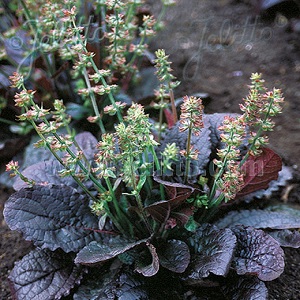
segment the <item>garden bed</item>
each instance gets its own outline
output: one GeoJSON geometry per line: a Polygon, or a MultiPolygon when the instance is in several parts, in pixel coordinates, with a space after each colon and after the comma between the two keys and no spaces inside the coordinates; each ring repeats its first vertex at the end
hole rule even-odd
{"type": "MultiPolygon", "coordinates": [[[[165,48],[170,57],[175,76],[181,81],[181,85],[176,89],[176,97],[200,93],[204,96],[206,113],[223,112],[239,112],[239,104],[248,91],[247,84],[252,72],[261,72],[267,83],[282,89],[285,97],[285,105],[283,114],[276,118],[276,127],[274,132],[270,134],[270,144],[275,151],[282,156],[286,164],[294,169],[295,179],[274,196],[279,201],[285,201],[298,205],[300,204],[300,178],[297,174],[300,167],[299,145],[300,117],[299,100],[300,62],[299,33],[289,30],[289,23],[286,18],[280,17],[273,22],[267,22],[256,16],[254,8],[249,1],[217,1],[179,0],[177,5],[169,9],[165,18],[166,27],[155,39],[151,44],[151,49],[165,48]]],[[[10,231],[4,222],[2,215],[3,204],[12,191],[2,186],[0,190],[0,207],[1,211],[0,226],[1,242],[0,263],[1,269],[0,278],[1,286],[0,299],[10,299],[7,275],[12,268],[15,261],[19,259],[31,249],[31,244],[23,240],[20,234],[10,231]]],[[[270,292],[270,299],[290,300],[299,298],[300,288],[300,279],[298,275],[300,271],[300,249],[285,248],[286,266],[284,273],[276,280],[267,284],[270,292]]],[[[147,1],[152,12],[156,15],[160,8],[158,1],[147,1]]]]}

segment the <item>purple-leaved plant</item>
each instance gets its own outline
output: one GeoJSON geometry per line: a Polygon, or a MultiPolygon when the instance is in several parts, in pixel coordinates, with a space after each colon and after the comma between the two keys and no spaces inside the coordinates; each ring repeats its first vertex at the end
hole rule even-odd
{"type": "MultiPolygon", "coordinates": [[[[156,105],[160,110],[159,114],[137,102],[127,103],[122,101],[118,77],[122,76],[125,87],[129,77],[138,72],[136,60],[144,50],[144,41],[157,27],[153,17],[144,16],[140,28],[133,17],[141,1],[124,1],[116,0],[102,2],[96,7],[102,13],[107,13],[105,21],[107,32],[102,33],[108,45],[105,49],[105,58],[101,63],[104,69],[97,65],[94,52],[87,49],[83,28],[77,23],[77,8],[67,1],[65,5],[59,1],[54,2],[53,11],[69,29],[64,35],[64,47],[58,49],[62,58],[73,59],[73,75],[81,78],[76,94],[93,112],[87,117],[88,121],[98,125],[96,135],[86,131],[77,132],[63,100],[54,100],[50,108],[45,108],[36,99],[37,92],[28,88],[27,77],[15,72],[9,79],[17,90],[15,102],[21,111],[19,119],[30,123],[40,139],[35,145],[49,150],[54,155],[22,169],[15,160],[7,164],[7,169],[16,179],[14,186],[16,191],[5,204],[4,216],[9,228],[22,232],[25,239],[31,241],[37,247],[16,264],[9,276],[14,299],[62,299],[70,294],[75,299],[161,299],[172,293],[180,298],[187,290],[194,290],[195,295],[201,295],[201,286],[216,285],[225,297],[233,299],[237,297],[267,299],[267,291],[264,282],[276,279],[284,271],[284,254],[281,246],[299,247],[300,212],[283,205],[254,209],[236,209],[244,196],[268,187],[269,183],[277,178],[282,166],[281,158],[266,146],[268,141],[265,132],[273,129],[274,124],[271,118],[281,112],[282,95],[279,89],[267,90],[260,74],[252,74],[248,95],[241,106],[242,114],[204,114],[201,98],[185,95],[178,122],[173,90],[177,85],[171,72],[169,58],[162,49],[156,53],[155,67],[159,82],[156,105]],[[169,128],[163,129],[163,112],[168,110],[170,105],[172,111],[169,128]],[[139,43],[127,45],[131,35],[139,29],[139,43]]],[[[33,23],[31,30],[41,32],[52,29],[43,24],[33,23]]],[[[32,2],[22,1],[27,19],[31,13],[32,2]]],[[[49,58],[44,52],[42,56],[46,63],[49,58]]],[[[174,1],[162,1],[166,6],[174,1]]]]}

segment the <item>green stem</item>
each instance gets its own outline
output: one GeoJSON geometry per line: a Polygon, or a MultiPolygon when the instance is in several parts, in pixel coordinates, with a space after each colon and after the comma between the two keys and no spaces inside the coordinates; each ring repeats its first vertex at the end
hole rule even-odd
{"type": "Polygon", "coordinates": [[[90,80],[89,80],[86,68],[84,68],[83,73],[85,79],[86,85],[89,91],[89,95],[91,100],[94,112],[97,117],[98,123],[102,134],[104,134],[106,131],[99,111],[98,108],[96,101],[95,95],[91,88],[90,80]]]}
{"type": "MultiPolygon", "coordinates": [[[[109,92],[108,95],[108,97],[111,103],[116,110],[117,112],[118,121],[120,122],[124,121],[123,120],[120,110],[116,104],[116,102],[112,93],[113,92],[109,92]]],[[[108,86],[108,85],[106,81],[103,76],[102,77],[93,59],[91,57],[90,61],[95,72],[99,75],[100,75],[101,79],[101,83],[106,89],[108,86]]]]}
{"type": "MultiPolygon", "coordinates": [[[[105,192],[106,190],[102,185],[87,169],[82,163],[82,162],[78,160],[77,161],[77,156],[73,153],[69,147],[66,147],[66,150],[69,155],[74,159],[76,159],[78,165],[81,169],[95,185],[101,192],[105,192]]],[[[55,157],[62,165],[66,167],[63,162],[51,148],[50,146],[44,137],[39,131],[39,130],[34,121],[31,121],[31,124],[34,124],[34,127],[37,132],[42,139],[43,140],[44,140],[47,147],[55,157]]],[[[56,132],[52,132],[53,135],[61,145],[65,145],[65,143],[61,138],[56,132]]],[[[35,102],[31,98],[31,103],[38,112],[39,108],[35,102]]],[[[43,117],[43,122],[44,120],[45,124],[49,126],[50,124],[46,117],[43,117]]],[[[26,89],[24,85],[23,84],[23,88],[26,89]]]]}
{"type": "Polygon", "coordinates": [[[127,27],[130,21],[134,15],[134,13],[136,5],[134,2],[133,4],[129,4],[129,8],[126,11],[125,22],[125,24],[127,27]]]}
{"type": "MultiPolygon", "coordinates": [[[[104,88],[105,88],[109,87],[105,79],[101,74],[97,66],[92,57],[90,57],[89,60],[95,73],[97,73],[100,77],[101,84],[102,84],[104,88]]],[[[118,121],[122,123],[123,119],[120,110],[117,106],[114,98],[112,92],[108,92],[108,97],[111,103],[116,110],[117,112],[118,121]]],[[[99,119],[100,121],[101,117],[97,106],[95,97],[93,93],[90,93],[93,108],[96,115],[99,119]]],[[[89,80],[86,69],[84,71],[85,81],[87,85],[88,89],[90,89],[91,88],[89,80]]],[[[103,125],[101,119],[101,123],[99,123],[100,129],[105,133],[105,129],[103,125]]],[[[72,19],[72,24],[75,29],[78,29],[76,24],[75,19],[72,19]]],[[[84,52],[88,52],[87,48],[85,43],[81,42],[81,44],[84,48],[84,52]]],[[[81,41],[81,36],[80,38],[79,32],[77,32],[77,36],[79,41],[81,41]]]]}
{"type": "Polygon", "coordinates": [[[251,151],[255,149],[255,145],[258,138],[261,137],[261,136],[264,131],[262,127],[265,122],[266,122],[269,117],[270,111],[272,107],[274,101],[272,98],[271,101],[270,101],[267,113],[266,113],[264,118],[262,124],[260,124],[259,128],[251,145],[248,151],[241,161],[239,165],[241,167],[246,161],[250,155],[251,151]]]}
{"type": "MultiPolygon", "coordinates": [[[[214,179],[213,185],[210,191],[208,199],[209,199],[209,207],[212,207],[214,205],[215,201],[214,202],[214,197],[216,193],[217,187],[217,183],[220,179],[225,170],[225,167],[227,163],[227,160],[226,155],[223,161],[222,167],[220,168],[219,169],[214,179]]],[[[229,149],[228,152],[230,151],[229,149]]]]}
{"type": "MultiPolygon", "coordinates": [[[[138,56],[137,52],[134,52],[131,59],[130,60],[127,64],[127,68],[128,68],[133,65],[134,62],[138,56]]],[[[140,48],[145,42],[146,38],[145,33],[141,38],[139,44],[135,47],[140,48]]]]}
{"type": "MultiPolygon", "coordinates": [[[[25,0],[20,0],[22,6],[24,10],[24,13],[29,24],[29,28],[30,27],[33,33],[34,31],[37,37],[37,40],[41,41],[42,39],[42,37],[40,37],[39,31],[35,21],[31,16],[30,12],[27,7],[24,1],[25,0]]],[[[49,74],[50,71],[49,77],[51,77],[55,72],[54,68],[54,64],[50,62],[48,56],[42,51],[41,50],[41,55],[47,67],[46,69],[49,74]]]]}
{"type": "Polygon", "coordinates": [[[105,202],[104,205],[105,211],[110,219],[111,219],[112,222],[122,234],[126,236],[127,234],[127,233],[124,227],[120,224],[119,223],[118,219],[116,218],[115,218],[114,214],[110,212],[109,206],[107,202],[105,202]]]}
{"type": "MultiPolygon", "coordinates": [[[[65,168],[68,170],[70,170],[68,166],[65,166],[64,162],[62,160],[57,154],[58,153],[54,152],[44,136],[40,133],[39,134],[39,130],[36,125],[34,121],[31,120],[30,122],[34,128],[41,139],[43,140],[46,147],[54,156],[59,163],[65,168]]],[[[96,198],[94,196],[79,179],[72,173],[71,174],[71,175],[78,185],[82,188],[84,192],[90,196],[95,202],[96,200],[96,198]]]]}
{"type": "Polygon", "coordinates": [[[110,178],[105,178],[105,181],[109,191],[112,198],[112,199],[114,206],[115,209],[118,217],[120,220],[121,215],[120,208],[119,204],[116,198],[116,196],[113,190],[113,188],[109,179],[110,178]]]}
{"type": "Polygon", "coordinates": [[[157,171],[160,171],[161,167],[159,160],[156,153],[153,145],[149,146],[148,150],[149,150],[153,157],[154,163],[157,171]]]}
{"type": "Polygon", "coordinates": [[[117,223],[120,224],[122,229],[121,229],[127,236],[128,232],[126,230],[127,228],[129,232],[131,237],[135,236],[134,235],[133,227],[132,223],[129,219],[127,215],[121,208],[119,203],[117,199],[109,178],[106,178],[105,181],[107,185],[111,196],[112,196],[114,208],[116,212],[117,216],[118,217],[114,217],[114,220],[117,220],[117,223]]]}
{"type": "Polygon", "coordinates": [[[8,120],[0,117],[0,122],[10,125],[18,125],[16,126],[21,125],[19,123],[11,121],[12,120],[8,120]]]}
{"type": "Polygon", "coordinates": [[[136,176],[134,168],[134,164],[133,157],[131,156],[129,157],[130,161],[130,166],[131,178],[131,182],[133,189],[135,197],[139,210],[140,216],[147,228],[150,233],[152,232],[152,230],[149,223],[146,215],[144,209],[142,200],[139,193],[138,194],[136,180],[136,176]]]}

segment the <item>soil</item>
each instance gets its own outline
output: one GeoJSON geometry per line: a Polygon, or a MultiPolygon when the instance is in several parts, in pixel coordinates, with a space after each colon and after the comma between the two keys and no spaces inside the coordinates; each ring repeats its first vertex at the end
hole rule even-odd
{"type": "MultiPolygon", "coordinates": [[[[273,22],[265,20],[255,14],[255,10],[250,0],[238,1],[222,0],[218,1],[202,0],[177,0],[177,5],[167,10],[167,14],[164,19],[166,26],[151,44],[151,51],[163,47],[170,56],[174,74],[182,83],[176,90],[176,97],[198,93],[203,93],[206,99],[205,113],[222,112],[239,112],[239,104],[247,94],[250,75],[254,72],[262,73],[268,87],[274,87],[282,89],[285,97],[285,102],[283,114],[276,118],[276,129],[269,135],[272,148],[281,155],[286,163],[294,168],[297,175],[300,165],[300,112],[299,103],[300,91],[299,87],[300,77],[300,50],[299,33],[290,30],[289,20],[279,15],[273,22]]],[[[0,294],[0,299],[10,300],[7,278],[8,272],[12,269],[14,262],[18,260],[32,248],[30,243],[24,241],[18,233],[9,230],[4,221],[2,215],[3,204],[13,191],[5,187],[0,187],[0,281],[1,285],[0,294]]],[[[300,249],[285,249],[286,259],[286,268],[282,276],[276,280],[267,284],[270,292],[270,299],[287,300],[300,299],[300,249]]],[[[300,177],[295,175],[293,182],[283,190],[288,202],[300,203],[300,177]]],[[[160,0],[148,0],[150,11],[157,15],[160,9],[160,0]]]]}

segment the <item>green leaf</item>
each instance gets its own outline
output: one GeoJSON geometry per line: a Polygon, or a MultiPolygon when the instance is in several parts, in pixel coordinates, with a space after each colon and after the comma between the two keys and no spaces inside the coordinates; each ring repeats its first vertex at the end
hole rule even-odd
{"type": "Polygon", "coordinates": [[[136,190],[138,193],[141,191],[141,190],[147,179],[148,174],[146,173],[144,173],[140,176],[139,181],[137,185],[136,190]]]}
{"type": "Polygon", "coordinates": [[[185,229],[191,232],[195,232],[198,227],[198,223],[195,221],[193,216],[190,216],[186,224],[184,225],[185,229]]]}

